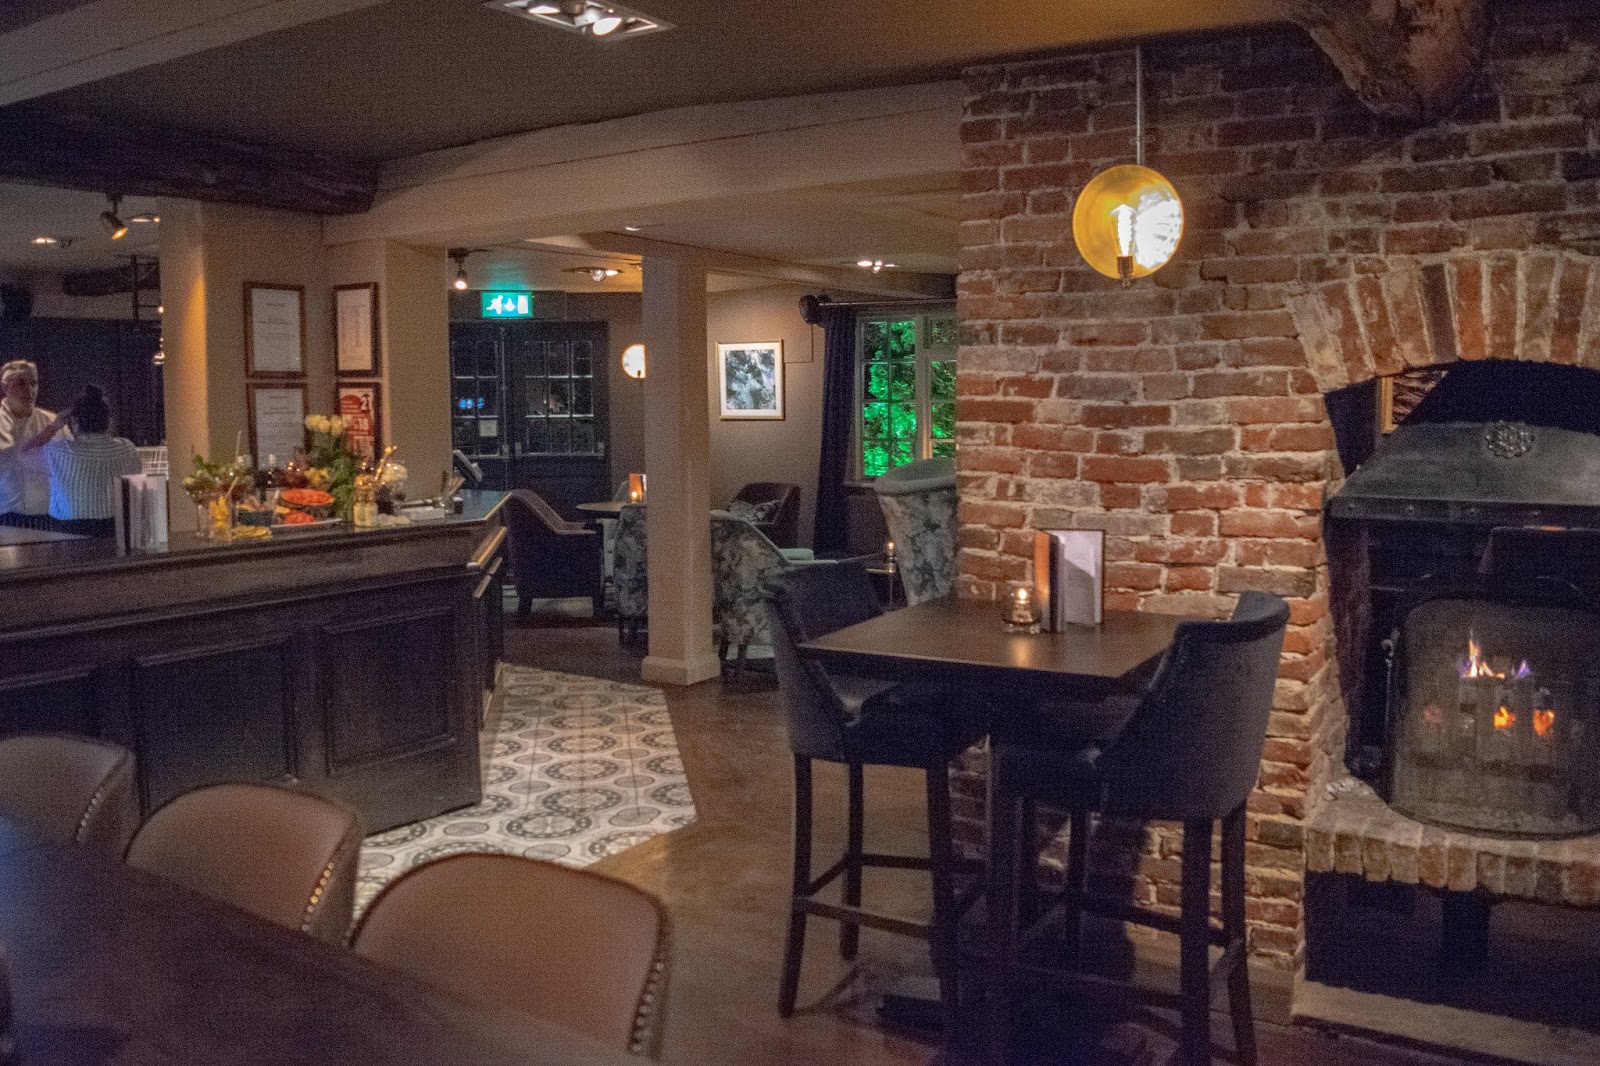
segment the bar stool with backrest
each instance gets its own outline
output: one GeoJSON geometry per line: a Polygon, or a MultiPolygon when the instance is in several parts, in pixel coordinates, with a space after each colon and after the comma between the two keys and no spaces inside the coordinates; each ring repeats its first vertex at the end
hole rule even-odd
{"type": "Polygon", "coordinates": [[[53,844],[77,844],[119,861],[138,826],[139,812],[133,753],[118,745],[85,737],[45,734],[15,736],[0,741],[0,813],[15,819],[28,830],[53,844]]]}
{"type": "Polygon", "coordinates": [[[1104,744],[1050,735],[1047,719],[1032,734],[1007,729],[991,737],[989,921],[991,938],[990,1041],[994,1061],[1004,1061],[1009,1053],[1014,995],[1019,980],[1064,975],[1063,968],[1024,958],[1048,920],[1025,921],[1023,899],[1038,856],[1030,846],[1036,803],[1071,812],[1065,895],[1067,966],[1074,967],[1084,911],[1177,933],[1180,938],[1180,994],[1141,992],[1140,997],[1180,1009],[1180,1063],[1195,1066],[1211,1062],[1209,1018],[1210,982],[1215,973],[1226,977],[1238,1060],[1249,1066],[1257,1061],[1246,959],[1245,894],[1245,809],[1258,775],[1288,615],[1287,603],[1272,594],[1244,592],[1230,621],[1191,621],[1177,626],[1174,642],[1142,696],[1126,701],[1126,725],[1104,744]],[[1087,862],[1091,813],[1136,820],[1177,820],[1183,823],[1180,914],[1176,919],[1129,903],[1087,894],[1087,862]],[[1221,820],[1221,925],[1210,920],[1212,833],[1221,820]],[[1224,950],[1213,970],[1207,952],[1213,944],[1224,950]]]}
{"type": "Polygon", "coordinates": [[[660,1056],[671,940],[667,912],[655,896],[625,882],[590,871],[517,856],[494,854],[458,854],[415,867],[386,887],[365,912],[351,943],[355,952],[472,1002],[516,1010],[553,1021],[611,1047],[654,1059],[660,1056]]]}
{"type": "Polygon", "coordinates": [[[780,688],[787,713],[795,780],[793,881],[788,934],[778,1008],[784,1018],[792,1014],[797,997],[807,917],[814,915],[841,922],[841,955],[854,959],[862,926],[929,939],[947,1024],[953,1029],[958,1000],[957,924],[970,899],[957,893],[948,764],[985,734],[981,717],[941,690],[829,674],[816,662],[800,658],[796,646],[882,613],[868,574],[858,561],[798,568],[778,572],[768,579],[766,599],[780,688]],[[864,849],[864,767],[869,765],[917,768],[926,774],[929,859],[867,853],[864,849]],[[847,843],[844,856],[820,876],[812,878],[813,761],[843,763],[848,773],[847,843]],[[933,884],[932,922],[917,923],[862,908],[862,873],[868,867],[930,870],[933,884]],[[825,903],[818,894],[842,877],[842,904],[825,903]]]}
{"type": "Polygon", "coordinates": [[[211,898],[330,943],[343,944],[350,929],[360,845],[364,835],[360,817],[351,809],[316,795],[264,784],[226,783],[196,789],[179,796],[155,812],[135,836],[127,853],[127,865],[183,885],[211,898]]]}

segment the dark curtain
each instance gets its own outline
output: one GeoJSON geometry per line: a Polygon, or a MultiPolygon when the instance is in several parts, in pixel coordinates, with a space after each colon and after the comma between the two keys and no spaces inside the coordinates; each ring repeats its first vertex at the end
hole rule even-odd
{"type": "Polygon", "coordinates": [[[856,356],[855,309],[844,307],[831,307],[823,303],[816,308],[817,324],[824,329],[824,364],[822,429],[813,544],[818,554],[844,552],[848,544],[846,482],[849,473],[850,445],[854,419],[856,356]]]}

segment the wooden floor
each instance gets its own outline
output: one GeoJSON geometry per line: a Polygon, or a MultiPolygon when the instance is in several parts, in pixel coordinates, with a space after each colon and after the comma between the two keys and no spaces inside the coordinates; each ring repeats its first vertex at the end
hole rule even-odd
{"type": "MultiPolygon", "coordinates": [[[[782,707],[772,681],[756,676],[736,684],[713,681],[686,689],[665,689],[699,817],[695,825],[653,839],[596,867],[658,893],[673,916],[673,961],[665,1059],[672,1066],[778,1066],[788,1064],[887,1066],[933,1062],[937,1048],[925,1038],[887,1031],[874,1016],[880,990],[903,978],[924,979],[930,970],[920,943],[866,930],[856,965],[839,959],[834,924],[813,920],[798,1011],[790,1020],[779,1019],[775,1006],[787,908],[791,783],[782,707]]],[[[507,659],[522,664],[637,683],[640,653],[619,649],[614,628],[582,627],[539,628],[508,626],[507,659]]],[[[1301,1027],[1263,1026],[1261,1032],[1263,1066],[1410,1066],[1456,1062],[1301,1027]]],[[[925,844],[919,774],[876,767],[867,773],[867,849],[922,854],[925,844]]],[[[1156,1066],[1167,1040],[1138,1020],[1046,1057],[1056,1063],[1156,1066]]],[[[927,912],[925,875],[888,871],[867,879],[867,903],[918,917],[927,912]]],[[[834,767],[818,767],[818,841],[829,855],[842,839],[843,774],[834,767]]]]}

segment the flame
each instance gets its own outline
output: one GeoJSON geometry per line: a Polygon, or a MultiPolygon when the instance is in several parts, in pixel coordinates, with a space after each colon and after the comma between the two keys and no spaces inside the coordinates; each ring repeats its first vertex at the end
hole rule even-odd
{"type": "Polygon", "coordinates": [[[1493,718],[1493,725],[1496,730],[1509,729],[1516,722],[1516,715],[1507,707],[1501,704],[1496,711],[1493,718]]]}
{"type": "Polygon", "coordinates": [[[1542,737],[1548,736],[1553,728],[1555,717],[1555,711],[1546,709],[1534,709],[1532,720],[1534,730],[1537,736],[1542,737]]]}
{"type": "Polygon", "coordinates": [[[1532,673],[1531,669],[1526,659],[1523,659],[1514,675],[1514,679],[1524,679],[1530,677],[1532,673]]]}
{"type": "Polygon", "coordinates": [[[1503,679],[1504,675],[1495,673],[1484,658],[1481,647],[1476,641],[1474,637],[1469,636],[1468,649],[1468,655],[1462,665],[1460,676],[1464,679],[1479,679],[1488,678],[1503,679]]]}

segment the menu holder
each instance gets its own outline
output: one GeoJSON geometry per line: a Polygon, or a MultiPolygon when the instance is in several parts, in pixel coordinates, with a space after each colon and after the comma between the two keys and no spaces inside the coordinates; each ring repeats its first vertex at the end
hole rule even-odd
{"type": "Polygon", "coordinates": [[[1040,530],[1035,532],[1034,572],[1043,623],[1049,631],[1060,631],[1068,625],[1100,625],[1103,619],[1104,565],[1104,532],[1099,530],[1040,530]]]}
{"type": "Polygon", "coordinates": [[[120,506],[117,510],[119,542],[126,552],[139,551],[166,544],[168,540],[168,524],[167,505],[168,479],[165,475],[124,475],[120,481],[120,506]]]}

